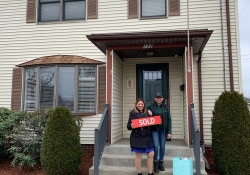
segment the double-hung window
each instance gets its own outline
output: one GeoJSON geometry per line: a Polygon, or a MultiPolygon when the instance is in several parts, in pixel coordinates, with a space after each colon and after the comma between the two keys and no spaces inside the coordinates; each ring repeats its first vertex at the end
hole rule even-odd
{"type": "Polygon", "coordinates": [[[54,66],[25,67],[24,98],[24,111],[33,111],[38,108],[49,108],[57,106],[62,106],[66,107],[70,110],[75,113],[96,113],[96,66],[81,66],[77,65],[73,66],[63,66],[58,65],[54,66]]]}
{"type": "Polygon", "coordinates": [[[84,0],[39,0],[39,13],[38,18],[39,22],[52,21],[75,20],[73,19],[85,19],[86,17],[86,1],[84,0]]]}
{"type": "Polygon", "coordinates": [[[166,0],[141,0],[140,5],[141,3],[141,18],[160,17],[168,16],[167,15],[167,9],[166,0]]]}

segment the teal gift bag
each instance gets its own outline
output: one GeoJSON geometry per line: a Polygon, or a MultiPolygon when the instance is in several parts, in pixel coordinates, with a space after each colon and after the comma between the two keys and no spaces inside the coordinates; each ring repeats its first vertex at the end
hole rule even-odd
{"type": "Polygon", "coordinates": [[[184,158],[176,157],[174,158],[173,159],[173,175],[193,175],[193,162],[192,158],[184,158]]]}

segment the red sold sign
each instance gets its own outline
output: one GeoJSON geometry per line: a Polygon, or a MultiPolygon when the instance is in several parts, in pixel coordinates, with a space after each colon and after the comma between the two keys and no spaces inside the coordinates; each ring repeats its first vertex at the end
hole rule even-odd
{"type": "Polygon", "coordinates": [[[137,119],[133,119],[132,122],[133,123],[135,128],[142,127],[146,126],[157,125],[162,123],[161,118],[160,116],[151,116],[153,117],[149,117],[137,119]]]}

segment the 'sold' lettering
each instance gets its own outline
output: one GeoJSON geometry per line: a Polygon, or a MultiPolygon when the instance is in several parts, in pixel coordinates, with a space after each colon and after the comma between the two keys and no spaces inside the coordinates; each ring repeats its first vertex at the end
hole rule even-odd
{"type": "Polygon", "coordinates": [[[155,123],[155,119],[153,118],[148,118],[146,119],[141,119],[139,120],[140,126],[144,126],[153,125],[155,123]]]}

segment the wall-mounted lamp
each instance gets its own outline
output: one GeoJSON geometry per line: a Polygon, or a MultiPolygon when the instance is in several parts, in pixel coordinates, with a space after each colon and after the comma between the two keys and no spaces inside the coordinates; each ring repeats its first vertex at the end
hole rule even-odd
{"type": "Polygon", "coordinates": [[[155,51],[153,50],[146,50],[145,53],[146,56],[149,57],[153,57],[155,55],[155,51]]]}
{"type": "Polygon", "coordinates": [[[185,84],[181,84],[183,85],[180,85],[179,89],[180,87],[180,91],[184,91],[185,89],[185,84]]]}

